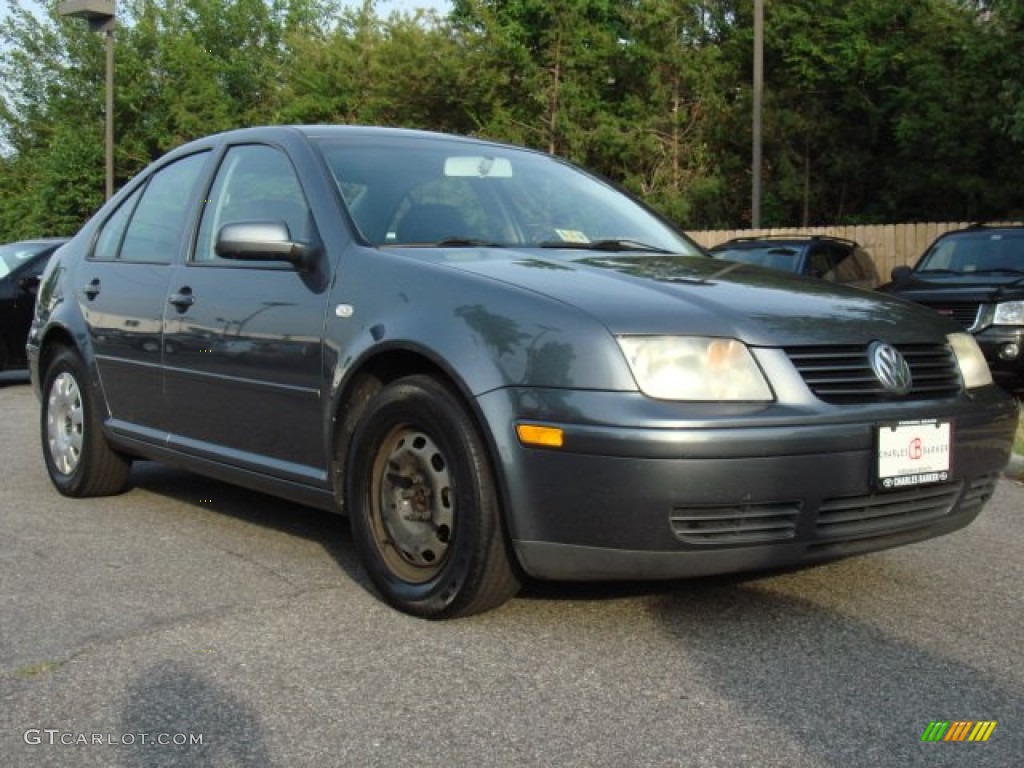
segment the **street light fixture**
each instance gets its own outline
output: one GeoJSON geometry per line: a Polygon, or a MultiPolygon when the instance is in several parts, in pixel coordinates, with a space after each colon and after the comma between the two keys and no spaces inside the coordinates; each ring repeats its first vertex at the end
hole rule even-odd
{"type": "Polygon", "coordinates": [[[105,191],[107,200],[113,195],[114,177],[113,144],[113,86],[114,54],[115,0],[66,0],[58,6],[58,14],[74,18],[82,18],[88,21],[91,31],[105,35],[106,59],[105,90],[106,107],[105,112],[105,161],[106,173],[105,191]]]}
{"type": "Polygon", "coordinates": [[[762,165],[762,123],[764,76],[763,61],[764,21],[764,0],[755,0],[754,5],[753,125],[752,130],[753,137],[752,154],[752,184],[751,227],[758,230],[761,225],[762,165]]]}

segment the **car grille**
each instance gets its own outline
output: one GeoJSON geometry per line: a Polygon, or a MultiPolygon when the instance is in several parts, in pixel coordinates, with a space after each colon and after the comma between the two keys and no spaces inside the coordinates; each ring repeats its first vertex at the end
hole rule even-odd
{"type": "Polygon", "coordinates": [[[819,398],[827,402],[868,402],[894,399],[924,399],[955,395],[961,391],[961,382],[955,358],[950,348],[945,345],[896,345],[906,359],[911,371],[913,384],[909,393],[897,397],[884,389],[872,370],[868,359],[866,346],[854,345],[786,348],[785,352],[812,392],[819,398]]]}
{"type": "MultiPolygon", "coordinates": [[[[963,489],[963,483],[947,483],[894,492],[825,500],[819,509],[816,531],[817,539],[823,541],[845,540],[869,537],[922,526],[947,515],[954,509],[963,489]]],[[[997,475],[984,475],[971,481],[961,499],[960,512],[978,510],[993,495],[997,475]]]]}
{"type": "Polygon", "coordinates": [[[674,509],[670,518],[671,529],[680,540],[693,544],[751,544],[781,541],[794,538],[801,507],[798,501],[760,504],[750,504],[715,507],[683,507],[674,509]]]}
{"type": "Polygon", "coordinates": [[[981,305],[976,302],[966,302],[948,303],[939,304],[931,303],[926,304],[926,305],[943,315],[949,317],[966,329],[972,328],[977,324],[981,305]]]}

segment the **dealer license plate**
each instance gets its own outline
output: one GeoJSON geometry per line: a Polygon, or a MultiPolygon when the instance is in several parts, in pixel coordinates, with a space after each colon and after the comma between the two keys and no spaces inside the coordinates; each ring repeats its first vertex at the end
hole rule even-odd
{"type": "Polygon", "coordinates": [[[951,421],[927,420],[883,425],[877,428],[877,456],[876,469],[877,487],[888,490],[948,481],[951,476],[951,421]]]}

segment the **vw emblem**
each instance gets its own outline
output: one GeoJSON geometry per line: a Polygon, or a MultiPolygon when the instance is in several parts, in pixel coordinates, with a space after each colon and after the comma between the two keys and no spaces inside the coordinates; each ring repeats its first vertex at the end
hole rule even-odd
{"type": "Polygon", "coordinates": [[[875,340],[868,348],[868,358],[873,372],[886,391],[892,394],[901,395],[908,393],[912,385],[912,376],[908,363],[902,354],[892,345],[875,340]]]}

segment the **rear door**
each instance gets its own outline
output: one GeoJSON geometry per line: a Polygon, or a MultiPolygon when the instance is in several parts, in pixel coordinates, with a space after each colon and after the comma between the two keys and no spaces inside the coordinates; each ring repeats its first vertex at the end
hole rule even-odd
{"type": "Polygon", "coordinates": [[[177,160],[159,169],[109,216],[100,229],[91,252],[76,274],[76,294],[87,324],[89,336],[114,429],[131,432],[140,438],[158,439],[167,425],[162,397],[161,346],[162,321],[168,284],[174,264],[180,257],[189,215],[197,200],[196,190],[210,152],[200,152],[177,160]]]}
{"type": "Polygon", "coordinates": [[[279,221],[287,224],[292,240],[315,242],[318,237],[300,180],[284,149],[265,144],[230,145],[222,158],[204,205],[194,248],[187,261],[173,270],[163,316],[165,354],[165,389],[169,411],[174,412],[171,445],[191,454],[301,482],[327,486],[322,389],[324,382],[322,336],[328,297],[326,268],[302,271],[285,262],[244,262],[222,259],[214,251],[215,236],[225,224],[243,221],[279,221]]]}

